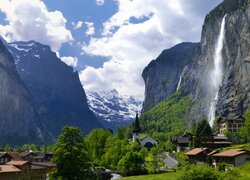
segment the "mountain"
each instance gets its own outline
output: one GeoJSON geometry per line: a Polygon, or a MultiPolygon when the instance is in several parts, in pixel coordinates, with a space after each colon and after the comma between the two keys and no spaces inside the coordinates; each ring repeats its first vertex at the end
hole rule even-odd
{"type": "Polygon", "coordinates": [[[102,127],[95,115],[89,108],[87,102],[85,92],[79,80],[78,72],[74,72],[72,67],[68,66],[57,57],[55,52],[52,52],[49,46],[40,44],[40,43],[34,41],[20,42],[9,43],[8,48],[14,58],[17,71],[33,98],[38,114],[45,126],[45,127],[50,133],[53,138],[56,138],[60,132],[62,127],[68,125],[79,126],[83,132],[87,133],[94,128],[102,127]]]}
{"type": "Polygon", "coordinates": [[[134,121],[135,116],[136,112],[140,112],[142,105],[142,101],[141,99],[130,96],[123,96],[119,94],[116,90],[112,90],[110,91],[102,91],[98,92],[90,91],[86,91],[88,102],[91,110],[95,113],[102,125],[106,128],[113,129],[111,130],[116,131],[117,127],[123,125],[127,126],[128,125],[132,122],[134,121]]]}
{"type": "Polygon", "coordinates": [[[145,99],[143,103],[143,108],[142,112],[144,112],[155,106],[155,105],[164,100],[179,89],[182,79],[183,74],[187,71],[190,62],[192,62],[195,51],[198,46],[198,43],[181,43],[169,49],[164,50],[155,60],[151,61],[148,65],[143,71],[142,76],[144,80],[145,86],[145,99]]]}
{"type": "MultiPolygon", "coordinates": [[[[170,128],[178,129],[179,125],[176,125],[175,119],[181,119],[180,125],[189,126],[195,121],[205,118],[212,124],[216,117],[221,116],[232,118],[242,115],[245,113],[250,104],[250,78],[249,74],[250,70],[250,8],[249,1],[245,0],[240,1],[230,0],[225,0],[207,15],[203,27],[200,43],[195,45],[190,50],[190,57],[185,60],[181,59],[181,62],[175,64],[176,58],[170,56],[165,56],[165,58],[160,58],[162,55],[148,65],[143,72],[143,77],[145,82],[146,94],[145,100],[143,106],[144,113],[142,117],[142,123],[145,129],[155,129],[161,131],[165,131],[161,128],[167,124],[167,131],[174,130],[170,128]],[[172,108],[171,114],[167,109],[172,108]],[[157,119],[152,115],[157,114],[157,119]],[[176,87],[180,83],[178,91],[176,87]]],[[[169,50],[165,50],[163,54],[182,46],[184,45],[180,44],[169,50]]],[[[182,54],[182,48],[175,53],[182,54]]]]}
{"type": "Polygon", "coordinates": [[[43,128],[38,116],[35,111],[32,97],[27,89],[16,71],[14,61],[11,55],[8,51],[0,39],[0,103],[0,140],[1,144],[17,144],[35,142],[39,142],[43,140],[43,137],[46,131],[43,128]]]}

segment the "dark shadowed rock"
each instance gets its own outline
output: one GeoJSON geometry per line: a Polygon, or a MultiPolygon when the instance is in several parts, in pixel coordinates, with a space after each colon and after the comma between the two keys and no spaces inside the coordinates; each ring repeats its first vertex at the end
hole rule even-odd
{"type": "Polygon", "coordinates": [[[42,141],[45,132],[41,124],[34,108],[34,105],[32,101],[32,98],[21,79],[16,71],[14,61],[11,55],[6,48],[0,40],[0,140],[1,144],[18,144],[42,141]]]}
{"type": "Polygon", "coordinates": [[[78,126],[86,133],[95,128],[101,127],[95,115],[89,109],[87,102],[86,96],[79,79],[78,72],[74,72],[72,67],[68,66],[59,59],[54,52],[51,51],[50,47],[33,41],[21,42],[10,43],[8,47],[15,60],[17,70],[33,97],[35,102],[38,113],[46,127],[50,131],[52,136],[55,137],[60,133],[62,127],[68,125],[78,126]]]}

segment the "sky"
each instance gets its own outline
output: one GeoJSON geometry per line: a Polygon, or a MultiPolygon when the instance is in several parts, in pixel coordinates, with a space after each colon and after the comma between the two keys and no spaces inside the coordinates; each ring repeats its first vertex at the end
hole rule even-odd
{"type": "Polygon", "coordinates": [[[181,42],[198,42],[200,38],[203,22],[206,15],[223,0],[112,0],[33,0],[0,0],[0,35],[9,42],[34,40],[44,44],[50,45],[53,51],[57,52],[58,57],[64,62],[79,72],[80,79],[84,89],[95,91],[107,91],[115,89],[121,94],[139,97],[143,97],[144,93],[144,83],[141,75],[143,70],[151,60],[156,59],[159,54],[165,49],[169,48],[181,42]]]}

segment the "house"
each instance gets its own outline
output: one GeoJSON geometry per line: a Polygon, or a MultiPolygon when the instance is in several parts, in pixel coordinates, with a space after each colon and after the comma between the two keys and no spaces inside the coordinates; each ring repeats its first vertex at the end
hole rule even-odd
{"type": "Polygon", "coordinates": [[[5,180],[19,180],[21,179],[20,174],[21,174],[21,170],[16,167],[12,165],[0,165],[0,179],[5,180]]]}
{"type": "Polygon", "coordinates": [[[4,165],[15,167],[16,169],[16,175],[18,175],[18,178],[14,178],[11,176],[15,176],[14,175],[7,171],[5,172],[5,176],[9,176],[13,179],[36,179],[46,180],[47,173],[52,169],[55,165],[49,162],[34,163],[34,164],[27,161],[11,161],[7,163],[4,165]]]}
{"type": "Polygon", "coordinates": [[[133,132],[133,142],[137,142],[140,143],[141,147],[145,147],[150,150],[152,147],[157,146],[157,141],[153,139],[153,138],[147,135],[147,136],[141,139],[140,136],[141,130],[139,122],[138,114],[136,114],[136,118],[134,123],[133,132]]]}
{"type": "Polygon", "coordinates": [[[231,149],[226,151],[218,153],[212,155],[212,157],[215,161],[217,163],[223,163],[230,164],[234,166],[237,166],[245,164],[245,163],[250,161],[250,151],[249,151],[242,149],[231,149]]]}
{"type": "Polygon", "coordinates": [[[140,143],[142,147],[146,147],[147,149],[151,149],[153,147],[157,145],[157,141],[150,137],[151,136],[148,136],[144,137],[144,138],[140,140],[140,143]]]}
{"type": "Polygon", "coordinates": [[[12,160],[21,160],[21,158],[18,153],[14,152],[0,152],[0,164],[4,164],[12,160]]]}
{"type": "Polygon", "coordinates": [[[30,158],[32,162],[48,162],[53,158],[54,154],[53,152],[49,152],[45,153],[37,153],[37,156],[32,157],[30,158]]]}
{"type": "Polygon", "coordinates": [[[171,141],[173,144],[177,146],[177,152],[182,151],[189,150],[189,145],[191,144],[193,135],[189,133],[181,136],[177,136],[171,137],[171,141]]]}
{"type": "Polygon", "coordinates": [[[22,152],[19,154],[22,159],[22,160],[27,161],[32,161],[32,160],[36,155],[34,152],[30,151],[25,151],[23,152],[22,152]]]}
{"type": "Polygon", "coordinates": [[[230,118],[220,117],[217,122],[219,126],[219,133],[223,135],[225,135],[226,132],[237,133],[239,133],[240,128],[244,126],[245,126],[245,118],[243,116],[239,116],[235,118],[230,118]]]}
{"type": "Polygon", "coordinates": [[[4,152],[0,152],[0,165],[3,164],[4,164],[10,161],[11,159],[11,157],[8,153],[4,152]]]}
{"type": "Polygon", "coordinates": [[[226,139],[228,138],[223,135],[219,134],[214,136],[213,137],[213,141],[210,142],[206,142],[206,146],[209,148],[214,149],[222,148],[226,147],[231,146],[231,142],[230,142],[226,139]]]}
{"type": "Polygon", "coordinates": [[[200,147],[202,148],[195,148],[185,153],[188,157],[190,163],[202,162],[206,162],[208,157],[210,156],[212,152],[214,152],[213,150],[205,147],[200,147]]]}

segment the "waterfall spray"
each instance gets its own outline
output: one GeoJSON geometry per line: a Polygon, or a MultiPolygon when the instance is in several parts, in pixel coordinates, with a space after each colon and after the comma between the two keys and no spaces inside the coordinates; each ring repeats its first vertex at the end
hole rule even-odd
{"type": "Polygon", "coordinates": [[[208,117],[209,123],[212,127],[215,118],[215,114],[217,102],[218,100],[219,88],[222,82],[223,74],[223,56],[222,58],[223,43],[225,35],[225,21],[226,15],[225,15],[222,20],[221,26],[220,28],[220,32],[216,46],[214,57],[214,68],[211,72],[211,85],[212,91],[214,95],[210,103],[210,107],[208,117]]]}

